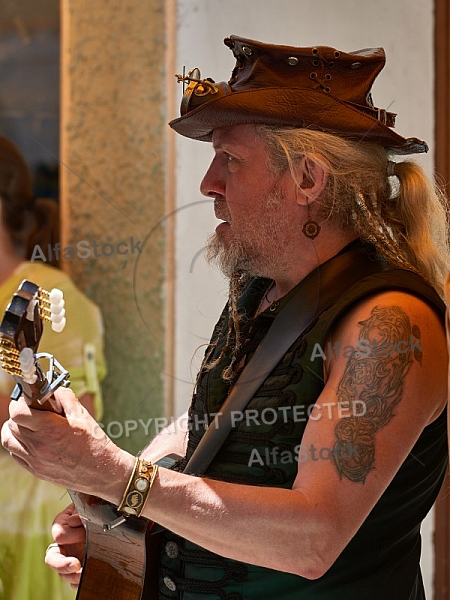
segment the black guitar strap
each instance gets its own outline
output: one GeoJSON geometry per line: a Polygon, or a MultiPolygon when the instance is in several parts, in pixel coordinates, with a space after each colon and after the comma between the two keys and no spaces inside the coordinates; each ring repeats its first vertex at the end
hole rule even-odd
{"type": "MultiPolygon", "coordinates": [[[[290,347],[318,315],[336,302],[342,294],[354,285],[369,276],[376,274],[389,274],[388,280],[391,288],[407,290],[418,286],[411,286],[411,278],[419,280],[419,288],[423,288],[423,295],[430,298],[436,303],[440,302],[439,298],[424,280],[412,271],[397,269],[369,254],[368,248],[357,242],[344,248],[341,252],[324,263],[306,277],[296,292],[275,318],[269,330],[236,382],[221,409],[209,426],[186,466],[184,473],[200,475],[206,471],[232,429],[232,415],[243,411],[254,394],[290,347]]],[[[388,287],[386,277],[382,277],[379,285],[380,289],[388,287]]]]}

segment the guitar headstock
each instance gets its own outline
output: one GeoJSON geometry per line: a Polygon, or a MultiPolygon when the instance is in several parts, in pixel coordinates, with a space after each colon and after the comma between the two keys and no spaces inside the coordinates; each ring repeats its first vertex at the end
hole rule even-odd
{"type": "Polygon", "coordinates": [[[67,373],[52,356],[45,353],[36,354],[43,332],[43,321],[51,321],[52,329],[58,332],[62,331],[66,323],[63,295],[61,291],[54,288],[50,293],[27,280],[23,280],[8,306],[0,326],[0,360],[2,368],[14,377],[20,389],[13,393],[13,397],[23,390],[26,396],[41,404],[47,399],[56,388],[53,384],[58,380],[58,385],[62,385],[61,376],[63,381],[67,380],[67,373]],[[44,356],[49,360],[52,372],[56,364],[57,372],[45,376],[36,359],[44,356]]]}

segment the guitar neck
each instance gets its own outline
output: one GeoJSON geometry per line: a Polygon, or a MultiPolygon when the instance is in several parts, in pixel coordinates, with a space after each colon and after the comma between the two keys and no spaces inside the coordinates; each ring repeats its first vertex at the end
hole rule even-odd
{"type": "Polygon", "coordinates": [[[37,399],[26,396],[26,400],[28,405],[32,408],[36,410],[47,411],[52,412],[56,414],[62,414],[62,410],[57,408],[57,406],[53,404],[55,401],[54,397],[52,397],[43,404],[40,403],[37,399]]]}

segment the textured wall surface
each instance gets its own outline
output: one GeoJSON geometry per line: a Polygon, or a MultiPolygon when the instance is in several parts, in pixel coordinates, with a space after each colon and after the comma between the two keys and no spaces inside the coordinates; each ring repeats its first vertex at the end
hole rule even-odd
{"type": "Polygon", "coordinates": [[[63,265],[83,290],[101,306],[106,327],[106,351],[109,373],[103,387],[105,410],[102,422],[113,439],[123,447],[135,451],[143,445],[148,437],[149,419],[163,415],[164,315],[164,222],[159,223],[164,215],[164,138],[166,123],[164,112],[165,18],[163,0],[111,0],[107,2],[93,2],[89,0],[62,0],[62,119],[61,134],[63,230],[63,246],[73,246],[75,257],[68,250],[63,265]],[[84,241],[86,250],[77,250],[76,243],[84,241]]]}

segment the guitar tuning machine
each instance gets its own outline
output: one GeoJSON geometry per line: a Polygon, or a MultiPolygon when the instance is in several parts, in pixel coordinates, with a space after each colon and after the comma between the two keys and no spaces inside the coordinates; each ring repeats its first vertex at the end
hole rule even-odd
{"type": "Polygon", "coordinates": [[[49,368],[46,374],[46,384],[41,391],[42,397],[39,401],[42,405],[59,387],[67,387],[70,385],[69,372],[57,361],[53,355],[45,352],[35,354],[36,361],[39,361],[39,359],[44,358],[49,361],[49,368]]]}
{"type": "Polygon", "coordinates": [[[60,387],[67,387],[70,385],[69,372],[49,353],[42,352],[33,355],[33,369],[28,365],[29,361],[26,357],[24,361],[29,367],[25,374],[21,372],[20,379],[20,383],[16,377],[17,384],[14,389],[11,395],[11,400],[18,400],[23,393],[30,398],[35,398],[39,404],[43,405],[54,393],[60,387]],[[46,359],[50,366],[45,374],[39,363],[39,359],[46,359]],[[32,369],[36,377],[34,380],[24,376],[28,374],[32,369]]]}
{"type": "MultiPolygon", "coordinates": [[[[66,323],[65,312],[65,302],[63,296],[63,292],[57,288],[53,288],[50,292],[40,288],[37,295],[37,298],[39,302],[40,312],[41,317],[52,323],[52,329],[56,332],[61,332],[64,328],[66,323]]],[[[29,310],[32,310],[31,305],[29,310]]]]}
{"type": "Polygon", "coordinates": [[[34,358],[34,354],[31,348],[26,347],[22,349],[19,355],[19,361],[23,379],[27,384],[32,384],[36,382],[38,378],[36,366],[34,358]]]}

